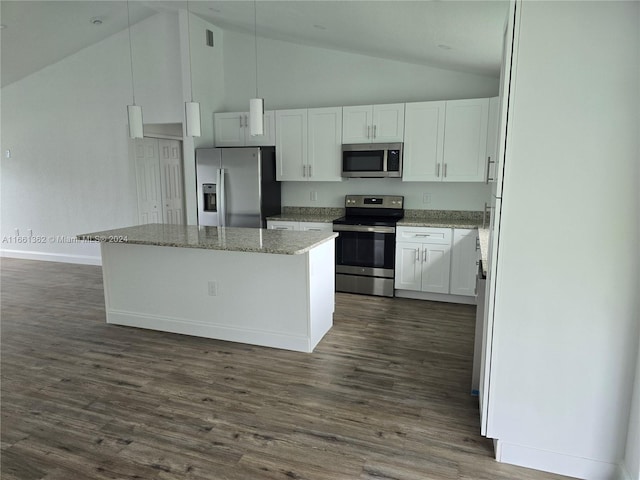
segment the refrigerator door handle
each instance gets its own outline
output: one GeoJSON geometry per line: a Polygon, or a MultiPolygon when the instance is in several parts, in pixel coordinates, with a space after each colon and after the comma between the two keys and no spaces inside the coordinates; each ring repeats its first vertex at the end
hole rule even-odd
{"type": "Polygon", "coordinates": [[[217,201],[218,203],[218,226],[226,227],[226,203],[225,180],[224,169],[220,168],[217,173],[218,197],[217,201]]]}

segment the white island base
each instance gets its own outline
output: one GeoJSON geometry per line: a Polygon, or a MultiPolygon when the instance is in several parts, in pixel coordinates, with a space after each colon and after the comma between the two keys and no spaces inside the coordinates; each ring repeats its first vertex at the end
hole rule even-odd
{"type": "Polygon", "coordinates": [[[310,353],[332,326],[335,301],[334,286],[334,241],[329,241],[314,247],[305,253],[290,255],[106,242],[101,243],[106,313],[108,323],[278,348],[310,353]]]}

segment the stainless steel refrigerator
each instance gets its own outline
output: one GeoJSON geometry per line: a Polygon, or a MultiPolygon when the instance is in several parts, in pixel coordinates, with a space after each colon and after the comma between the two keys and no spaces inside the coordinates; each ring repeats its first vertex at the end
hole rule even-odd
{"type": "Polygon", "coordinates": [[[250,148],[208,148],[196,150],[196,164],[198,207],[198,224],[205,226],[217,226],[266,228],[266,216],[281,214],[281,184],[276,180],[275,149],[271,147],[252,147],[250,148]]]}

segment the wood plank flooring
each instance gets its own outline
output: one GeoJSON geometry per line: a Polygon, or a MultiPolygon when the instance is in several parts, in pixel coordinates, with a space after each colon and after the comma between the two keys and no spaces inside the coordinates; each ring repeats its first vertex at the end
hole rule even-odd
{"type": "Polygon", "coordinates": [[[132,479],[215,479],[234,480],[289,479],[498,480],[548,480],[565,478],[494,462],[491,441],[480,437],[477,400],[469,395],[475,307],[410,300],[338,294],[334,326],[312,355],[105,324],[101,268],[97,267],[10,259],[2,259],[1,308],[1,478],[7,480],[132,479]]]}

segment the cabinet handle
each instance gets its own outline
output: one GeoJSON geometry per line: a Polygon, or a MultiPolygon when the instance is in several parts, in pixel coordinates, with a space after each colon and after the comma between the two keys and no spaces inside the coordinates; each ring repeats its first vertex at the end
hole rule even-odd
{"type": "Polygon", "coordinates": [[[427,248],[424,248],[423,251],[423,263],[426,263],[427,261],[427,248]]]}
{"type": "Polygon", "coordinates": [[[377,136],[377,125],[374,125],[373,128],[373,138],[376,138],[377,136]]]}
{"type": "Polygon", "coordinates": [[[367,137],[369,140],[370,136],[371,126],[367,126],[367,137]]]}
{"type": "Polygon", "coordinates": [[[447,176],[447,163],[445,163],[444,166],[444,175],[443,175],[445,179],[447,176]]]}
{"type": "Polygon", "coordinates": [[[308,177],[312,177],[312,167],[310,164],[308,167],[308,177]]]}
{"type": "Polygon", "coordinates": [[[436,166],[436,177],[439,178],[440,176],[440,166],[439,162],[436,166]]]}
{"type": "Polygon", "coordinates": [[[239,118],[240,124],[240,128],[244,127],[243,126],[243,115],[240,115],[239,118]]]}
{"type": "Polygon", "coordinates": [[[416,248],[415,253],[415,262],[413,263],[419,263],[420,261],[420,249],[418,248],[416,248]]]}
{"type": "Polygon", "coordinates": [[[303,177],[306,177],[306,165],[304,165],[302,166],[303,170],[303,177]]]}
{"type": "Polygon", "coordinates": [[[490,182],[495,180],[495,179],[490,177],[489,175],[490,171],[490,165],[496,162],[492,160],[491,161],[491,156],[488,156],[487,159],[486,181],[485,183],[487,184],[490,182]]]}
{"type": "Polygon", "coordinates": [[[477,251],[480,250],[480,242],[479,237],[476,237],[476,246],[475,250],[477,251]]]}

